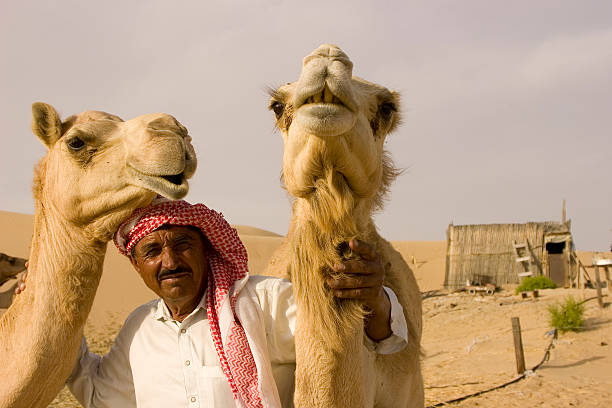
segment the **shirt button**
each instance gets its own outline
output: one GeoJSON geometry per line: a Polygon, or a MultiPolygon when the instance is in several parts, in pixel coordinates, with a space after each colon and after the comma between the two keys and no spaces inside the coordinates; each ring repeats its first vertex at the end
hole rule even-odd
{"type": "Polygon", "coordinates": [[[194,396],[193,395],[190,399],[191,402],[196,402],[196,397],[194,396]]]}
{"type": "Polygon", "coordinates": [[[184,329],[182,329],[179,331],[183,334],[186,333],[186,329],[182,328],[184,329]]]}
{"type": "Polygon", "coordinates": [[[190,360],[186,360],[185,363],[186,366],[189,366],[190,364],[190,360]]]}

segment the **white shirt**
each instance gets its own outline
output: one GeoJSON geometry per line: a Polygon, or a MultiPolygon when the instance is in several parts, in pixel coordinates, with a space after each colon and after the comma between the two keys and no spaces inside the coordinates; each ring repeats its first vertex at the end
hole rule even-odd
{"type": "MultiPolygon", "coordinates": [[[[102,357],[90,352],[84,340],[74,371],[68,382],[69,389],[84,407],[108,408],[141,407],[152,408],[156,407],[165,408],[184,407],[188,408],[227,407],[236,406],[231,390],[219,362],[209,329],[204,296],[200,303],[190,315],[181,322],[173,320],[164,302],[159,298],[137,308],[127,319],[117,336],[109,353],[102,357]]],[[[294,335],[296,311],[290,281],[260,276],[252,276],[246,284],[257,294],[257,300],[262,309],[269,357],[273,375],[283,407],[292,407],[295,363],[294,335]]],[[[364,336],[364,345],[380,354],[391,354],[404,348],[407,343],[407,327],[401,306],[392,290],[385,288],[391,303],[391,327],[393,334],[388,338],[377,343],[364,336]]]]}

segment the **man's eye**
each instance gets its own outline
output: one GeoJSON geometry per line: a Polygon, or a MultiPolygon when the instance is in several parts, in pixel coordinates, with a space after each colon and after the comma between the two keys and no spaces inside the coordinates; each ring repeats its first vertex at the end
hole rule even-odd
{"type": "Polygon", "coordinates": [[[179,251],[183,251],[188,249],[191,247],[190,243],[186,242],[180,242],[175,245],[175,250],[179,251]]]}
{"type": "Polygon", "coordinates": [[[154,249],[150,249],[144,252],[144,254],[143,254],[145,258],[149,258],[157,256],[160,252],[160,250],[156,248],[152,248],[154,249]]]}

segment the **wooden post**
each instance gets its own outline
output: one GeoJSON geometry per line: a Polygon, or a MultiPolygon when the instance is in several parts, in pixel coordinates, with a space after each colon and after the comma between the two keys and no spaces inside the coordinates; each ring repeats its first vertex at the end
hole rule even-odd
{"type": "Polygon", "coordinates": [[[580,283],[579,288],[580,286],[582,300],[584,301],[585,297],[586,277],[584,273],[584,267],[580,261],[578,261],[579,274],[580,278],[580,283]]]}
{"type": "Polygon", "coordinates": [[[525,371],[525,362],[521,334],[520,321],[518,317],[511,317],[514,342],[515,353],[517,370],[517,374],[522,375],[525,371]]]}
{"type": "Polygon", "coordinates": [[[605,268],[605,272],[607,285],[607,292],[609,297],[612,296],[612,280],[610,274],[609,266],[606,265],[604,268],[605,268]]]}
{"type": "Polygon", "coordinates": [[[562,218],[561,223],[564,224],[566,223],[566,201],[567,200],[563,199],[562,210],[562,218]]]}
{"type": "Polygon", "coordinates": [[[601,286],[600,278],[599,269],[597,264],[594,265],[595,281],[596,289],[597,293],[598,301],[600,308],[604,308],[601,286]]]}
{"type": "Polygon", "coordinates": [[[570,281],[569,286],[567,287],[572,288],[571,284],[570,280],[571,280],[573,270],[572,269],[572,261],[574,260],[572,257],[571,246],[571,242],[572,241],[568,240],[566,245],[570,245],[567,247],[568,251],[568,255],[567,262],[568,260],[567,278],[566,278],[569,283],[570,281]]]}
{"type": "Polygon", "coordinates": [[[576,273],[573,279],[572,280],[571,285],[570,287],[578,289],[580,286],[580,276],[581,278],[580,272],[579,261],[577,257],[572,253],[570,255],[570,259],[574,260],[576,267],[576,273]]]}

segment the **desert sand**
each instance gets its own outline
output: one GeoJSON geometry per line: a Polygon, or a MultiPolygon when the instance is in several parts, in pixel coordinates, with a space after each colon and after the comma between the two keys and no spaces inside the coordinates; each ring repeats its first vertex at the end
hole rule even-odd
{"type": "MultiPolygon", "coordinates": [[[[549,331],[547,306],[570,295],[585,300],[585,328],[581,332],[560,334],[548,359],[536,372],[509,386],[453,404],[458,407],[612,407],[612,307],[600,309],[595,298],[595,290],[558,289],[541,291],[540,298],[521,300],[509,288],[490,296],[472,296],[465,293],[450,293],[443,291],[446,241],[398,241],[392,243],[412,268],[423,293],[423,367],[426,401],[428,406],[494,387],[517,377],[510,317],[520,317],[526,365],[529,369],[539,363],[551,338],[544,335],[549,331]]],[[[109,244],[103,275],[86,329],[86,336],[92,351],[102,354],[108,351],[117,332],[130,311],[154,296],[144,285],[125,258],[109,244]]],[[[32,228],[32,216],[0,211],[0,252],[27,259],[32,228]]],[[[248,226],[235,226],[248,251],[250,270],[259,274],[284,237],[271,232],[248,226]]],[[[65,388],[50,407],[80,407],[65,388]]],[[[588,263],[593,253],[584,252],[578,255],[588,263]]],[[[605,301],[612,301],[609,295],[605,301]]]]}

